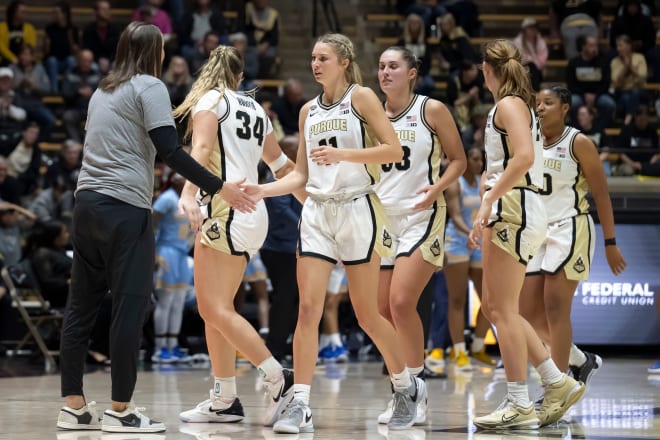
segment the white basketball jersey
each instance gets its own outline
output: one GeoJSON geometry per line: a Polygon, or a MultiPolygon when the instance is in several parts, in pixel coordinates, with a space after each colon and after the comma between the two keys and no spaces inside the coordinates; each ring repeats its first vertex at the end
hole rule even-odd
{"type": "Polygon", "coordinates": [[[580,166],[573,153],[574,139],[581,131],[567,126],[559,139],[552,144],[544,146],[543,156],[544,160],[544,183],[540,192],[546,209],[549,223],[554,222],[589,212],[589,203],[586,197],[589,190],[588,184],[580,166]]]}
{"type": "MultiPolygon", "coordinates": [[[[506,168],[508,162],[512,156],[513,151],[510,144],[516,140],[511,139],[506,132],[495,125],[494,119],[497,108],[497,103],[488,114],[485,131],[486,169],[486,188],[490,188],[494,186],[506,168]]],[[[531,126],[532,140],[535,158],[532,166],[519,182],[518,181],[513,187],[537,189],[542,187],[543,177],[543,148],[541,131],[539,122],[536,113],[529,107],[531,118],[531,126]]]]}
{"type": "MultiPolygon", "coordinates": [[[[400,214],[414,211],[414,206],[425,197],[425,194],[416,194],[420,189],[428,185],[434,184],[439,178],[442,153],[441,146],[435,132],[425,120],[424,111],[429,98],[424,96],[415,95],[409,106],[398,115],[390,119],[403,149],[403,158],[401,162],[381,165],[381,179],[375,189],[385,208],[386,212],[393,214],[400,214]]],[[[437,201],[438,206],[446,206],[442,193],[437,201]]]]}
{"type": "Polygon", "coordinates": [[[378,166],[347,162],[341,162],[329,165],[317,165],[310,158],[311,150],[324,145],[342,149],[359,149],[371,147],[375,144],[364,119],[354,110],[352,103],[352,93],[356,86],[351,84],[341,99],[331,105],[323,105],[320,94],[310,107],[304,126],[304,132],[308,162],[308,179],[306,187],[307,192],[314,196],[330,197],[369,191],[370,187],[378,181],[378,166]]]}
{"type": "Polygon", "coordinates": [[[226,181],[232,182],[246,178],[248,183],[258,184],[258,172],[257,167],[262,155],[265,137],[273,131],[272,124],[263,108],[253,98],[231,90],[225,90],[221,99],[218,90],[211,90],[203,96],[193,110],[193,114],[201,110],[210,110],[218,116],[218,147],[211,155],[208,167],[211,172],[226,181]]]}

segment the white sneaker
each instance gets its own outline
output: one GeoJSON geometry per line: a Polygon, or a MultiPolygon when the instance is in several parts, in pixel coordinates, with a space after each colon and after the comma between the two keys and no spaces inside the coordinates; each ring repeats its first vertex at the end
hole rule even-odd
{"type": "MultiPolygon", "coordinates": [[[[426,423],[427,415],[428,401],[426,387],[424,387],[423,392],[423,396],[418,397],[418,402],[417,409],[413,425],[422,425],[426,423]]],[[[394,397],[388,403],[385,411],[378,415],[378,424],[388,424],[392,417],[393,410],[394,397]]]]}
{"type": "Polygon", "coordinates": [[[491,413],[487,415],[474,418],[474,424],[478,427],[484,429],[534,429],[540,427],[540,421],[532,404],[527,408],[520,407],[511,402],[507,397],[497,409],[491,413]]]}
{"type": "Polygon", "coordinates": [[[152,420],[147,416],[140,412],[146,410],[142,407],[136,407],[132,402],[128,408],[121,412],[106,410],[102,419],[101,428],[103,432],[132,433],[152,433],[163,432],[167,429],[163,423],[152,420]]]}
{"type": "Polygon", "coordinates": [[[293,371],[289,369],[282,369],[282,378],[274,383],[265,382],[268,391],[266,395],[269,403],[264,416],[263,422],[264,426],[271,426],[275,423],[285,407],[293,398],[293,371]]]}
{"type": "Polygon", "coordinates": [[[273,426],[273,431],[277,433],[296,434],[313,432],[314,430],[311,410],[308,405],[299,399],[293,399],[286,407],[275,424],[273,426]]]}
{"type": "Polygon", "coordinates": [[[212,390],[210,392],[210,398],[200,403],[195,408],[179,413],[180,420],[187,423],[233,423],[241,421],[244,417],[244,410],[238,397],[234,398],[230,406],[224,409],[214,409],[213,404],[216,400],[212,390]]]}
{"type": "MultiPolygon", "coordinates": [[[[427,395],[425,382],[417,377],[412,377],[413,382],[409,388],[403,391],[395,391],[393,402],[393,411],[392,416],[388,424],[389,431],[409,429],[419,417],[417,413],[420,403],[425,401],[427,395]]],[[[427,417],[424,415],[424,423],[427,417]]],[[[424,404],[424,409],[427,407],[424,404]]]]}
{"type": "Polygon", "coordinates": [[[101,430],[101,421],[96,410],[96,402],[93,401],[88,403],[80,409],[75,409],[65,406],[61,408],[58,415],[57,426],[59,428],[69,430],[101,430]]]}

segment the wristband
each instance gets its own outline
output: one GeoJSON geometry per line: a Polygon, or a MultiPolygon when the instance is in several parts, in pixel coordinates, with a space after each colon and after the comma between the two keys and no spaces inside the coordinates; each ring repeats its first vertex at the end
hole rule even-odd
{"type": "Polygon", "coordinates": [[[616,238],[614,237],[610,238],[606,238],[604,241],[604,245],[607,246],[616,246],[616,238]]]}
{"type": "Polygon", "coordinates": [[[284,152],[282,152],[278,158],[271,162],[267,164],[273,174],[280,170],[283,166],[287,164],[288,160],[288,158],[284,152]]]}

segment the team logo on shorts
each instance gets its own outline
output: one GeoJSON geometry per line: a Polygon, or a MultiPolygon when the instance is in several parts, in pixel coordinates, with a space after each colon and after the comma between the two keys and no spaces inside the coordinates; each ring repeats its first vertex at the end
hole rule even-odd
{"type": "Polygon", "coordinates": [[[441,253],[441,248],[439,240],[436,238],[433,242],[429,249],[431,253],[432,253],[434,257],[438,257],[441,253]]]}
{"type": "Polygon", "coordinates": [[[497,237],[503,242],[508,242],[509,240],[508,231],[508,227],[500,230],[496,232],[497,237]]]}
{"type": "Polygon", "coordinates": [[[576,272],[581,273],[585,271],[586,269],[584,262],[581,256],[580,256],[575,263],[574,262],[573,268],[576,272]]]}
{"type": "Polygon", "coordinates": [[[392,239],[390,234],[384,228],[383,233],[383,245],[388,248],[391,248],[392,244],[392,239]]]}
{"type": "Polygon", "coordinates": [[[221,235],[220,230],[220,229],[217,222],[215,222],[211,224],[211,226],[206,230],[206,234],[209,239],[213,241],[219,239],[221,235]]]}

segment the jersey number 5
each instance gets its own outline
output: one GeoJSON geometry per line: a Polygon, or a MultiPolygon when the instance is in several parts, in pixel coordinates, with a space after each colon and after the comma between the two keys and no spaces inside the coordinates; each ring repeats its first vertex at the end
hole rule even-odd
{"type": "Polygon", "coordinates": [[[258,146],[262,146],[264,138],[264,121],[262,117],[256,117],[253,128],[250,125],[251,119],[249,114],[243,111],[236,111],[236,118],[242,122],[242,126],[238,126],[236,129],[236,133],[238,137],[245,140],[249,140],[253,137],[257,139],[258,142],[258,146]]]}
{"type": "Polygon", "coordinates": [[[384,172],[388,172],[392,170],[393,167],[400,171],[404,171],[409,169],[411,164],[410,161],[410,156],[411,152],[410,148],[406,146],[402,146],[403,154],[403,158],[401,162],[396,163],[392,163],[382,164],[381,167],[384,172]]]}

